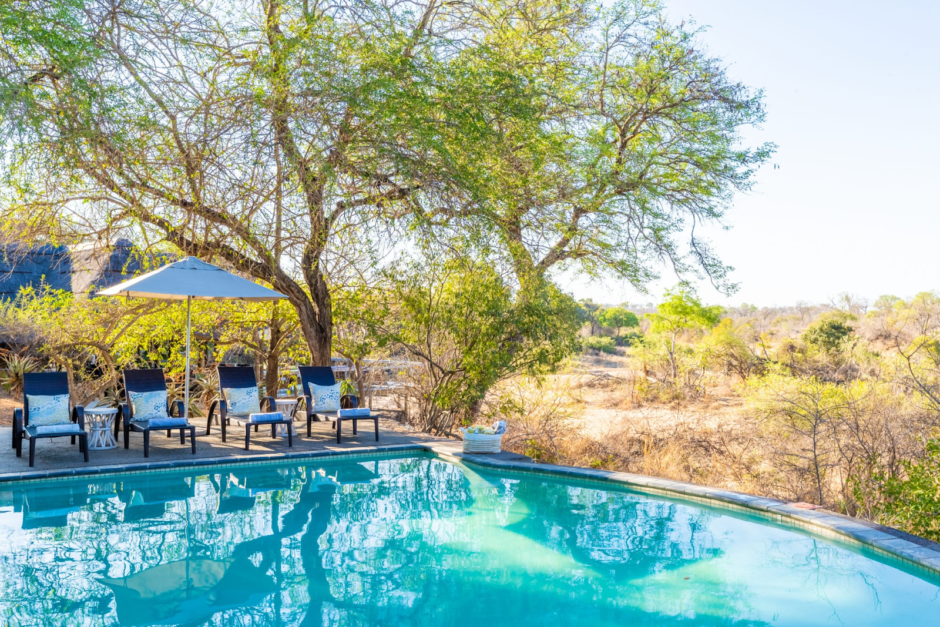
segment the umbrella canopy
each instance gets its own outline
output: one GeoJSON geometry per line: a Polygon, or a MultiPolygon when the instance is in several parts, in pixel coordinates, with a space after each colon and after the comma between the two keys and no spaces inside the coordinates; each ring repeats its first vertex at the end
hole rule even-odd
{"type": "Polygon", "coordinates": [[[187,257],[159,269],[98,292],[98,295],[135,297],[168,300],[187,300],[186,363],[184,390],[184,417],[188,418],[189,403],[190,371],[191,300],[233,300],[264,301],[288,298],[283,294],[256,284],[194,257],[187,257]]]}
{"type": "Polygon", "coordinates": [[[98,292],[98,295],[136,297],[169,300],[185,300],[189,298],[197,300],[235,300],[262,301],[288,298],[282,294],[230,273],[218,267],[193,257],[187,257],[153,271],[98,292]]]}

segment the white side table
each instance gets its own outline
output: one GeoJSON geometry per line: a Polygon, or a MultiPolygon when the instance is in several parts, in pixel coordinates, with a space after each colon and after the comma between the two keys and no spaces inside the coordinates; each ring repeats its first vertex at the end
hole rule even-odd
{"type": "MultiPolygon", "coordinates": [[[[297,403],[297,398],[284,397],[286,398],[275,398],[274,400],[277,411],[281,412],[287,417],[289,417],[292,410],[297,403]]],[[[287,426],[279,423],[276,427],[276,437],[288,437],[287,426]]],[[[292,436],[296,436],[298,434],[291,423],[290,427],[292,436]]]]}
{"type": "Polygon", "coordinates": [[[117,448],[117,443],[113,433],[114,425],[114,421],[118,410],[115,408],[98,407],[84,410],[86,428],[89,434],[88,441],[88,446],[89,450],[107,450],[117,448]]]}

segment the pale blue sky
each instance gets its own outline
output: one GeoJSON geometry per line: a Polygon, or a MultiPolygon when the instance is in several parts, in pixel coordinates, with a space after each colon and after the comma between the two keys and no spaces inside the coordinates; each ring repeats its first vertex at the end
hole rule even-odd
{"type": "MultiPolygon", "coordinates": [[[[754,142],[771,141],[780,146],[771,166],[761,169],[754,192],[738,197],[726,220],[732,230],[711,229],[709,237],[724,260],[736,268],[733,277],[742,289],[728,300],[707,285],[699,288],[704,301],[726,304],[786,305],[799,301],[826,302],[843,290],[872,300],[885,292],[904,297],[920,291],[940,289],[940,77],[940,0],[899,0],[895,2],[804,0],[666,0],[672,19],[691,18],[709,30],[701,37],[709,51],[725,60],[734,79],[765,90],[768,115],[764,128],[753,133],[754,142]]],[[[651,296],[639,295],[625,284],[585,284],[583,279],[565,278],[561,283],[576,296],[606,303],[654,301],[676,279],[664,275],[663,283],[651,287],[651,296]]]]}

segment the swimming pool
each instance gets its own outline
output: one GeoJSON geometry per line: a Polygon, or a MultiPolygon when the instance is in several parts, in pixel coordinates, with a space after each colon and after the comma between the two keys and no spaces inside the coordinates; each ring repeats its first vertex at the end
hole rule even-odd
{"type": "Polygon", "coordinates": [[[420,455],[220,466],[197,469],[0,485],[0,625],[474,625],[937,625],[940,580],[890,559],[741,514],[617,488],[530,475],[499,475],[420,455]]]}

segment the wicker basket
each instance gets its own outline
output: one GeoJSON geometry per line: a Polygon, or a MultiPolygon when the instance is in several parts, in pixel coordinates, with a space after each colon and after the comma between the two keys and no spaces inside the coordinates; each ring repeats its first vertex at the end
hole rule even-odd
{"type": "Polygon", "coordinates": [[[461,429],[463,436],[463,453],[485,453],[489,454],[501,452],[501,441],[503,434],[482,434],[468,433],[465,429],[461,429]]]}

